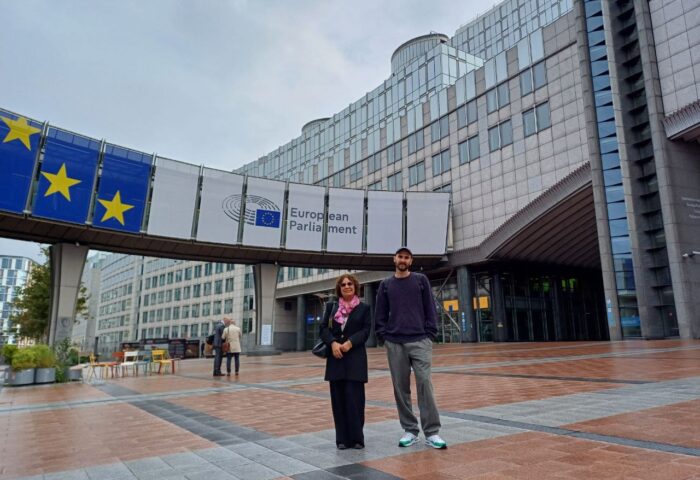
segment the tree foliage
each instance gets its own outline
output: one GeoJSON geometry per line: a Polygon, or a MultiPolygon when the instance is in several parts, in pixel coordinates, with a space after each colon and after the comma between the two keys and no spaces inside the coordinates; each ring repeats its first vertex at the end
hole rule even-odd
{"type": "MultiPolygon", "coordinates": [[[[17,311],[10,319],[13,324],[19,326],[19,335],[39,341],[45,341],[48,337],[50,320],[51,300],[51,270],[48,249],[42,249],[47,260],[42,264],[38,264],[34,266],[24,287],[19,288],[12,305],[17,311]]],[[[81,285],[76,306],[76,314],[84,313],[87,308],[87,291],[84,285],[81,285]]]]}

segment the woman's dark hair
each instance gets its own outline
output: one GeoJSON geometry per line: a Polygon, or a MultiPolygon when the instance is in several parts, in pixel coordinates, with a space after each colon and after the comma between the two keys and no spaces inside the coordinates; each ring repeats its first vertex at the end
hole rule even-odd
{"type": "Polygon", "coordinates": [[[360,296],[360,284],[356,277],[350,274],[346,273],[339,276],[336,281],[335,288],[335,292],[338,299],[342,298],[341,285],[345,279],[349,279],[353,283],[355,290],[355,295],[360,296]]]}

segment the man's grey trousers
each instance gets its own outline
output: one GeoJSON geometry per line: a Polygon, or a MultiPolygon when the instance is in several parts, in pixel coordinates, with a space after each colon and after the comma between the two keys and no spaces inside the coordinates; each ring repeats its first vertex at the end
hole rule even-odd
{"type": "Polygon", "coordinates": [[[418,403],[422,430],[426,438],[439,432],[441,426],[431,380],[432,342],[428,337],[420,341],[403,344],[386,341],[387,357],[393,385],[395,399],[399,415],[400,424],[405,431],[418,435],[419,431],[417,418],[412,411],[410,373],[412,367],[416,381],[418,403]]]}

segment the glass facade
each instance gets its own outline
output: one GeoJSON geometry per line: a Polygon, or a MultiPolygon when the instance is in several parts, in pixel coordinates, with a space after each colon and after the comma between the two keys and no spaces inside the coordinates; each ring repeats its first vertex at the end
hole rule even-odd
{"type": "Polygon", "coordinates": [[[7,343],[15,343],[17,330],[12,324],[10,317],[16,312],[11,303],[16,299],[19,289],[25,286],[34,263],[32,260],[24,257],[6,256],[0,256],[0,345],[7,343]]]}

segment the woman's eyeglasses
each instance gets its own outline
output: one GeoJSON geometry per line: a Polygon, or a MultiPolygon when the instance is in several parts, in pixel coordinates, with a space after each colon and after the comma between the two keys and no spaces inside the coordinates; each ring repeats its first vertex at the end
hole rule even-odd
{"type": "Polygon", "coordinates": [[[345,282],[346,283],[341,283],[340,285],[341,287],[354,286],[354,284],[353,283],[345,282]]]}

